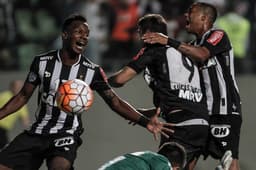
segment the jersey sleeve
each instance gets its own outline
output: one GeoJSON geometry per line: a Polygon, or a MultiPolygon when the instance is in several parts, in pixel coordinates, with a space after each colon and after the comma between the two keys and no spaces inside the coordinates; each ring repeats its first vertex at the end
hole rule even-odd
{"type": "Polygon", "coordinates": [[[148,48],[143,48],[137,53],[138,54],[134,56],[132,61],[128,63],[128,65],[127,66],[131,68],[137,72],[138,73],[139,73],[144,70],[149,63],[152,62],[153,58],[152,56],[155,56],[152,54],[153,52],[154,51],[148,48]]]}
{"type": "Polygon", "coordinates": [[[106,90],[111,89],[111,88],[108,83],[106,74],[105,74],[104,70],[100,67],[99,66],[96,70],[96,73],[94,78],[90,86],[91,86],[92,89],[98,91],[106,90]]]}
{"type": "Polygon", "coordinates": [[[215,56],[215,55],[231,49],[231,45],[229,39],[227,35],[224,31],[220,30],[213,30],[208,37],[204,42],[202,46],[205,46],[210,52],[211,56],[215,56]]]}
{"type": "Polygon", "coordinates": [[[30,83],[36,86],[36,85],[40,84],[39,68],[39,59],[40,61],[39,57],[35,57],[30,67],[30,69],[26,79],[26,82],[30,83]]]}

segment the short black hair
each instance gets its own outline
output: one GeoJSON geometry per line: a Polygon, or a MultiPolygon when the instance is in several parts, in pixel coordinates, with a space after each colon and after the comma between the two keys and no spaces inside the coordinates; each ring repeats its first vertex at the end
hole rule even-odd
{"type": "Polygon", "coordinates": [[[140,18],[138,22],[138,26],[142,34],[146,33],[147,30],[153,32],[159,32],[164,34],[167,35],[167,23],[165,19],[161,15],[157,14],[148,14],[140,18]]]}
{"type": "Polygon", "coordinates": [[[75,13],[70,15],[65,19],[65,20],[63,24],[62,29],[63,33],[65,30],[66,32],[68,28],[72,23],[72,22],[76,21],[87,22],[87,19],[83,16],[79,14],[75,13]]]}
{"type": "Polygon", "coordinates": [[[216,21],[218,13],[216,7],[213,5],[208,3],[202,2],[197,2],[192,5],[194,5],[200,8],[202,12],[208,16],[210,20],[210,21],[212,24],[216,21]]]}
{"type": "Polygon", "coordinates": [[[158,152],[159,154],[163,155],[169,160],[172,165],[173,166],[177,166],[181,168],[184,168],[186,163],[186,154],[185,150],[183,146],[175,142],[168,142],[166,143],[162,144],[158,152]]]}

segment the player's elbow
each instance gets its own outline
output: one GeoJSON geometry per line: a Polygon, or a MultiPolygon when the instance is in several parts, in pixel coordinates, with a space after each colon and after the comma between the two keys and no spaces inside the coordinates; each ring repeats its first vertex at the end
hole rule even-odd
{"type": "Polygon", "coordinates": [[[117,88],[122,87],[125,83],[114,77],[110,77],[108,80],[109,83],[111,87],[116,87],[117,88]]]}
{"type": "Polygon", "coordinates": [[[118,97],[116,96],[114,97],[113,97],[111,101],[110,106],[113,111],[119,112],[121,105],[121,101],[119,100],[122,100],[118,97]]]}
{"type": "Polygon", "coordinates": [[[197,59],[201,62],[205,62],[209,57],[209,55],[202,53],[203,54],[199,54],[197,57],[197,59]]]}
{"type": "Polygon", "coordinates": [[[210,56],[210,51],[205,47],[200,47],[197,54],[197,59],[198,57],[199,61],[203,62],[207,60],[210,56]]]}

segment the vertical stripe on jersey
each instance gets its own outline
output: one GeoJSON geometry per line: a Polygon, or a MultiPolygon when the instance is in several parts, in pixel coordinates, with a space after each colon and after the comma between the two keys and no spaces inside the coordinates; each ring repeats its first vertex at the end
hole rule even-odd
{"type": "MultiPolygon", "coordinates": [[[[211,90],[205,90],[206,95],[207,107],[210,115],[212,114],[213,102],[214,98],[213,97],[213,91],[211,90]]],[[[211,83],[209,75],[208,69],[203,69],[202,72],[202,74],[204,78],[203,78],[205,89],[212,89],[211,84],[211,83]]]]}
{"type": "MultiPolygon", "coordinates": [[[[39,73],[38,73],[41,80],[41,84],[39,86],[38,102],[41,102],[37,104],[39,105],[38,106],[41,106],[42,102],[41,98],[40,100],[43,90],[44,86],[42,82],[43,82],[44,73],[46,68],[47,61],[45,60],[46,61],[41,61],[39,64],[39,73]]],[[[35,116],[36,114],[36,118],[38,118],[41,108],[42,107],[39,107],[36,111],[35,116]]]]}
{"type": "MultiPolygon", "coordinates": [[[[202,70],[203,78],[205,84],[208,110],[210,115],[215,114],[220,114],[224,115],[228,114],[232,114],[233,110],[233,105],[239,108],[240,106],[239,101],[240,103],[240,98],[238,92],[238,87],[236,83],[234,69],[234,62],[233,51],[232,47],[229,51],[221,53],[222,54],[217,54],[209,59],[207,64],[205,65],[207,68],[202,70]],[[215,59],[215,63],[210,61],[215,59]]],[[[205,39],[210,32],[206,32],[198,45],[202,45],[203,42],[206,41],[205,39]]],[[[196,45],[196,41],[195,43],[194,45],[196,45]]]]}
{"type": "Polygon", "coordinates": [[[219,114],[227,114],[227,106],[228,102],[227,97],[227,92],[226,88],[227,88],[224,77],[223,76],[223,72],[225,71],[223,71],[221,66],[218,60],[216,60],[217,65],[216,66],[217,72],[217,76],[219,84],[220,96],[221,100],[219,104],[219,114]]]}
{"type": "MultiPolygon", "coordinates": [[[[55,60],[55,62],[48,62],[46,69],[47,72],[51,73],[51,77],[50,84],[47,84],[47,82],[44,86],[45,89],[49,89],[56,90],[56,80],[58,80],[61,72],[62,67],[62,63],[58,62],[58,60],[55,60]],[[51,63],[55,64],[53,65],[49,64],[51,63]]],[[[51,106],[48,104],[46,104],[46,113],[48,113],[49,114],[45,114],[44,118],[43,118],[41,123],[39,123],[37,128],[35,132],[41,134],[45,126],[51,126],[48,123],[50,119],[52,122],[52,114],[53,106],[51,106]]],[[[53,92],[53,95],[55,95],[55,92],[53,92]]],[[[46,78],[45,75],[44,78],[46,78]]],[[[44,129],[47,130],[47,129],[48,128],[44,129]]],[[[43,81],[46,82],[48,81],[43,81]]],[[[55,103],[54,104],[55,106],[55,103]]]]}
{"type": "Polygon", "coordinates": [[[85,80],[84,80],[89,86],[91,84],[93,76],[94,76],[94,72],[96,71],[93,70],[88,68],[86,76],[85,75],[85,80]]]}
{"type": "MultiPolygon", "coordinates": [[[[67,113],[66,113],[62,111],[61,110],[56,124],[56,125],[50,129],[50,133],[57,133],[59,129],[62,129],[64,125],[65,121],[67,117],[67,113]]],[[[72,80],[76,78],[79,68],[79,65],[73,65],[70,69],[70,71],[69,76],[67,80],[72,80]]],[[[71,116],[70,118],[75,120],[76,119],[71,116]]],[[[76,123],[76,126],[78,126],[78,123],[76,123]]],[[[68,74],[63,74],[66,75],[68,74]]]]}
{"type": "MultiPolygon", "coordinates": [[[[89,68],[87,68],[81,64],[79,70],[76,72],[78,72],[76,76],[77,76],[78,79],[82,77],[82,76],[86,76],[84,78],[84,80],[88,85],[90,85],[93,78],[94,74],[95,71],[89,68]]],[[[73,134],[77,129],[79,124],[81,128],[82,123],[80,120],[80,124],[79,121],[78,117],[79,116],[75,115],[73,121],[69,120],[71,121],[66,121],[68,124],[68,122],[72,122],[72,128],[66,132],[73,134]]],[[[72,119],[68,117],[67,119],[72,119]]],[[[70,125],[65,124],[68,126],[70,125]]]]}
{"type": "Polygon", "coordinates": [[[76,115],[74,115],[72,124],[72,128],[66,131],[67,133],[74,134],[75,131],[79,125],[78,121],[79,123],[78,118],[78,116],[76,115]]]}
{"type": "Polygon", "coordinates": [[[233,50],[230,50],[229,55],[229,56],[225,56],[228,57],[230,56],[230,69],[232,78],[232,80],[237,91],[238,93],[239,91],[238,86],[235,79],[235,72],[234,63],[233,50]]]}

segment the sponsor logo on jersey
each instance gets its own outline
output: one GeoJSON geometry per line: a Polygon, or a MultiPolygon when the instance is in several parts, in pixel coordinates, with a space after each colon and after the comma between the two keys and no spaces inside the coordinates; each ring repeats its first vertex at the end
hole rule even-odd
{"type": "Polygon", "coordinates": [[[53,56],[42,56],[44,57],[40,57],[40,61],[47,60],[52,60],[53,56]]]}
{"type": "Polygon", "coordinates": [[[202,99],[203,98],[203,94],[199,92],[194,92],[190,90],[186,90],[180,89],[179,92],[179,98],[181,98],[195,102],[200,102],[202,99]]]}
{"type": "Polygon", "coordinates": [[[230,133],[230,125],[211,125],[211,133],[214,137],[219,138],[223,138],[229,135],[230,133]]]}
{"type": "Polygon", "coordinates": [[[47,71],[45,71],[44,75],[46,78],[51,77],[51,73],[47,71]]]}
{"type": "Polygon", "coordinates": [[[51,106],[55,106],[56,108],[57,104],[55,100],[56,96],[55,98],[55,92],[50,93],[52,92],[48,93],[50,94],[46,93],[43,93],[41,96],[41,98],[42,102],[43,102],[51,106]]]}
{"type": "Polygon", "coordinates": [[[56,147],[60,147],[73,144],[74,142],[74,140],[72,136],[68,137],[65,137],[57,139],[54,140],[54,142],[56,147]]]}
{"type": "Polygon", "coordinates": [[[95,65],[94,64],[90,64],[90,63],[84,61],[82,64],[85,66],[90,68],[93,69],[95,68],[95,65]]]}
{"type": "Polygon", "coordinates": [[[201,101],[203,97],[203,95],[201,89],[196,88],[188,84],[172,83],[171,84],[171,89],[174,90],[178,90],[179,92],[178,97],[184,99],[189,100],[195,102],[201,102],[201,101]]]}
{"type": "Polygon", "coordinates": [[[220,31],[214,31],[211,35],[207,40],[207,42],[215,46],[216,45],[220,42],[224,34],[224,32],[220,31]]]}

